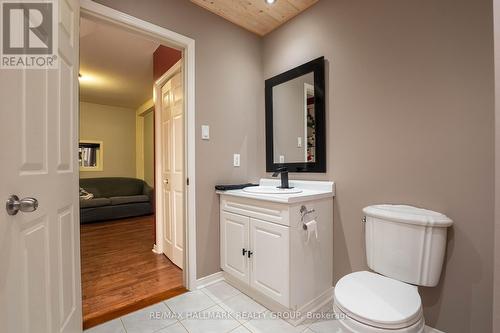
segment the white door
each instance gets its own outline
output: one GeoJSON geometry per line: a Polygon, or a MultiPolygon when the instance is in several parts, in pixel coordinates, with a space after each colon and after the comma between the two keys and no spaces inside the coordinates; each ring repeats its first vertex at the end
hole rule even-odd
{"type": "Polygon", "coordinates": [[[59,68],[50,70],[34,69],[0,69],[0,138],[2,145],[0,168],[0,223],[0,332],[5,333],[66,333],[82,331],[82,318],[80,272],[78,175],[78,82],[79,2],[75,0],[60,0],[59,8],[58,28],[59,36],[59,46],[58,50],[59,68]],[[16,215],[7,215],[5,202],[12,195],[37,198],[39,204],[38,209],[32,212],[19,211],[16,215]]]}
{"type": "Polygon", "coordinates": [[[174,76],[165,83],[161,90],[161,144],[162,166],[163,206],[163,221],[164,225],[163,230],[163,250],[166,256],[176,265],[183,269],[184,231],[184,142],[184,111],[183,94],[182,73],[180,69],[174,76]]]}
{"type": "Polygon", "coordinates": [[[244,216],[225,212],[221,212],[221,265],[223,270],[238,279],[248,284],[250,282],[249,277],[249,266],[248,262],[249,250],[249,218],[244,216]]]}
{"type": "Polygon", "coordinates": [[[254,219],[250,219],[250,242],[253,253],[250,260],[251,264],[251,278],[250,285],[257,290],[284,305],[288,307],[289,303],[289,228],[277,224],[254,219]]]}

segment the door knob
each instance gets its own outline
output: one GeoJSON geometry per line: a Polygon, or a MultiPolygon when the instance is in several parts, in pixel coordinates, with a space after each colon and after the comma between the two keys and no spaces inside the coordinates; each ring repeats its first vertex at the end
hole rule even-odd
{"type": "Polygon", "coordinates": [[[169,184],[169,180],[168,179],[164,179],[163,181],[165,184],[169,184]]]}
{"type": "Polygon", "coordinates": [[[38,207],[38,203],[37,199],[29,197],[20,200],[18,196],[16,195],[11,195],[7,201],[6,204],[6,208],[8,215],[16,215],[19,211],[24,212],[31,212],[35,211],[38,207]]]}

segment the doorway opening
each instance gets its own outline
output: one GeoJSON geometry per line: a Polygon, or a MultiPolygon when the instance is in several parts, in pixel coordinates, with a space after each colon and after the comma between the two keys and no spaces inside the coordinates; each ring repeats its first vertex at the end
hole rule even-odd
{"type": "MultiPolygon", "coordinates": [[[[195,268],[194,251],[190,251],[194,218],[190,212],[190,207],[194,206],[193,178],[189,187],[186,180],[194,171],[194,147],[189,139],[190,129],[189,123],[195,109],[189,104],[187,73],[186,49],[164,37],[171,32],[138,20],[123,22],[131,18],[106,7],[83,1],[80,28],[80,134],[79,155],[80,159],[82,292],[84,329],[182,293],[193,284],[195,268]]],[[[186,38],[186,47],[191,42],[186,38]]]]}

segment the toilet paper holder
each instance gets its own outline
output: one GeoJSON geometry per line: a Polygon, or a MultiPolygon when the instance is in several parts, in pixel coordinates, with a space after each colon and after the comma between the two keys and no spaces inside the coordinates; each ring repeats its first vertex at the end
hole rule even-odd
{"type": "MultiPolygon", "coordinates": [[[[301,216],[301,221],[303,230],[307,230],[307,226],[305,222],[304,221],[305,217],[311,214],[316,212],[315,209],[309,209],[309,211],[305,205],[302,205],[299,212],[300,212],[301,216]]],[[[315,219],[317,218],[317,214],[314,218],[315,219]]]]}

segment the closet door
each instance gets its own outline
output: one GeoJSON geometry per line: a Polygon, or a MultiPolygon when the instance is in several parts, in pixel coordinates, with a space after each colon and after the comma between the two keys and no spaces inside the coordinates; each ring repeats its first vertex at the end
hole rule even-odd
{"type": "Polygon", "coordinates": [[[184,193],[185,180],[184,175],[184,114],[181,65],[173,75],[164,85],[161,90],[161,145],[162,171],[161,176],[162,180],[163,202],[163,221],[164,225],[163,244],[163,249],[165,254],[174,264],[183,269],[184,265],[184,216],[185,212],[184,193]]]}
{"type": "Polygon", "coordinates": [[[252,252],[253,252],[250,258],[251,272],[250,286],[285,306],[289,306],[289,238],[289,228],[277,224],[255,219],[250,219],[250,241],[252,252]]]}
{"type": "Polygon", "coordinates": [[[226,272],[239,280],[248,284],[249,282],[249,270],[248,261],[249,239],[248,235],[249,227],[249,218],[244,216],[225,212],[221,212],[221,268],[226,272]]]}

